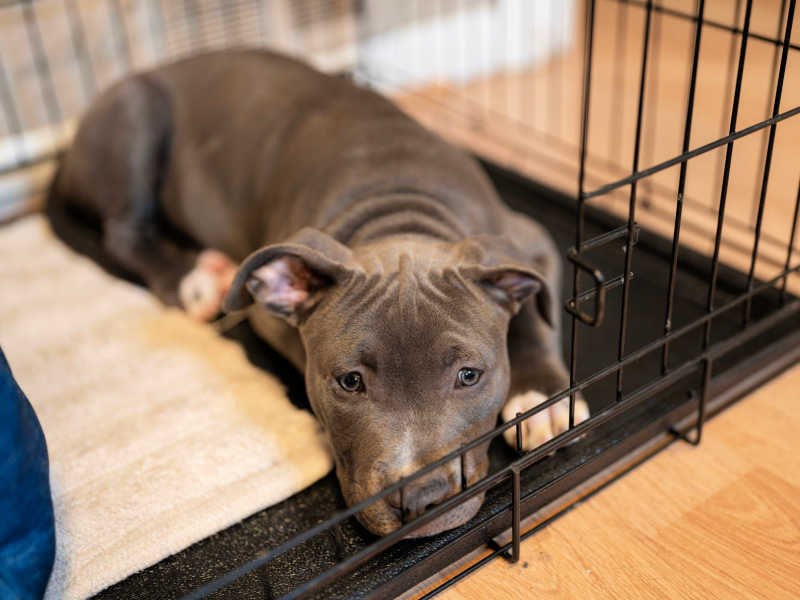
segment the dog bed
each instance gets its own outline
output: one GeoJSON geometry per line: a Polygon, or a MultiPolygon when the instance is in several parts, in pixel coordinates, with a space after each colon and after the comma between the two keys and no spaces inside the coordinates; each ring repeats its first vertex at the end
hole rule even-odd
{"type": "Polygon", "coordinates": [[[281,501],[327,474],[332,464],[324,439],[312,415],[292,405],[282,384],[275,377],[250,363],[241,345],[219,335],[212,327],[195,323],[178,310],[163,307],[146,290],[109,275],[88,259],[76,254],[55,238],[43,216],[31,216],[0,228],[0,342],[19,382],[38,414],[49,446],[57,544],[56,559],[46,598],[84,598],[264,508],[281,501]]]}

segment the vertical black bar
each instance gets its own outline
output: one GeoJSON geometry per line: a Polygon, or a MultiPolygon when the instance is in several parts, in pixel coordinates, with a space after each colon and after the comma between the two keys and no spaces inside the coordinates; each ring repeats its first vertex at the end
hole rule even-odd
{"type": "MultiPolygon", "coordinates": [[[[517,422],[515,427],[516,445],[516,451],[518,454],[522,453],[522,422],[517,422]]],[[[522,414],[518,412],[516,415],[517,418],[522,414]]]]}
{"type": "Polygon", "coordinates": [[[113,0],[110,2],[109,19],[114,39],[121,56],[126,72],[130,70],[133,66],[131,49],[120,4],[120,0],[113,0]]]}
{"type": "Polygon", "coordinates": [[[518,562],[520,557],[520,539],[521,515],[520,470],[518,466],[512,466],[512,549],[511,562],[514,563],[518,562]]]}
{"type": "MultiPolygon", "coordinates": [[[[627,235],[624,265],[621,316],[618,351],[618,360],[622,360],[625,348],[629,307],[632,258],[634,245],[635,216],[636,202],[637,181],[633,181],[631,187],[627,228],[627,235]]],[[[649,41],[653,7],[653,0],[647,0],[645,25],[640,78],[634,151],[632,167],[632,173],[638,172],[645,94],[645,85],[647,78],[647,64],[649,49],[649,41]]],[[[620,368],[617,373],[617,401],[622,398],[623,375],[624,369],[620,368]]]]}
{"type": "Polygon", "coordinates": [[[462,452],[459,456],[460,463],[461,483],[461,492],[468,488],[468,484],[466,474],[466,453],[462,452]]]}
{"type": "MultiPolygon", "coordinates": [[[[728,57],[728,65],[725,85],[724,89],[726,102],[725,107],[721,113],[720,124],[720,137],[725,136],[725,126],[728,121],[727,116],[731,112],[732,98],[730,91],[733,83],[736,61],[737,37],[735,33],[730,33],[730,43],[728,57]]],[[[736,0],[732,24],[734,28],[738,27],[741,12],[742,0],[736,0]]],[[[724,157],[720,151],[718,168],[719,172],[723,169],[724,157]]],[[[721,193],[721,181],[716,187],[714,198],[719,197],[721,193]]],[[[713,215],[714,209],[713,203],[709,206],[709,210],[713,215]]]]}
{"type": "MultiPolygon", "coordinates": [[[[729,182],[733,148],[734,141],[730,141],[727,145],[721,186],[715,238],[715,245],[712,260],[711,274],[706,307],[707,312],[713,312],[714,306],[717,280],[719,268],[719,258],[729,182]]],[[[745,64],[753,0],[747,0],[739,50],[739,56],[735,88],[732,103],[729,128],[729,135],[736,131],[737,122],[744,68],[745,64]]],[[[712,319],[708,319],[705,325],[703,348],[707,348],[710,342],[712,319]]]]}
{"type": "Polygon", "coordinates": [[[96,90],[96,80],[93,72],[91,60],[86,40],[85,32],[79,8],[76,5],[74,0],[64,0],[66,16],[69,24],[70,34],[75,58],[79,68],[83,89],[85,99],[88,100],[93,97],[96,90]]]}
{"type": "MultiPolygon", "coordinates": [[[[664,334],[668,335],[672,329],[672,317],[674,305],[674,295],[677,276],[678,259],[680,244],[680,232],[688,163],[688,159],[680,163],[680,169],[671,258],[671,264],[668,281],[668,292],[664,323],[664,334]]],[[[683,139],[682,154],[686,153],[689,149],[691,133],[701,38],[703,24],[705,0],[699,0],[698,5],[691,74],[690,79],[683,139]]],[[[669,355],[669,340],[662,346],[662,373],[666,373],[668,369],[669,355]]]]}
{"type": "Polygon", "coordinates": [[[800,211],[800,180],[799,182],[792,223],[790,238],[788,243],[787,256],[783,271],[787,274],[783,279],[781,289],[780,300],[782,306],[785,303],[786,291],[788,279],[788,273],[791,265],[791,260],[794,249],[798,218],[800,211]]]}
{"type": "MultiPolygon", "coordinates": [[[[648,105],[648,126],[645,137],[643,153],[643,160],[645,164],[652,165],[654,161],[655,140],[657,136],[659,99],[658,93],[660,56],[661,52],[661,25],[664,18],[664,14],[655,14],[652,26],[652,33],[650,79],[649,87],[651,100],[648,105]]],[[[652,194],[652,185],[649,178],[645,178],[642,182],[644,194],[641,200],[644,207],[649,207],[652,194]]]]}
{"type": "MultiPolygon", "coordinates": [[[[755,229],[755,234],[747,285],[747,291],[751,293],[753,286],[754,274],[757,258],[767,190],[777,123],[773,123],[769,129],[769,136],[763,172],[763,176],[757,217],[755,229]]],[[[791,36],[796,0],[790,0],[787,16],[786,26],[779,71],[773,106],[773,117],[779,113],[789,47],[791,36]]],[[[745,302],[743,321],[745,325],[749,322],[753,296],[749,295],[745,302]]]]}
{"type": "MultiPolygon", "coordinates": [[[[627,66],[627,40],[628,34],[627,21],[628,5],[617,1],[617,20],[615,30],[616,37],[614,67],[614,79],[609,126],[609,132],[620,132],[622,128],[623,116],[623,98],[625,94],[625,73],[627,66]]],[[[615,159],[620,163],[622,159],[622,146],[619,142],[619,138],[612,134],[609,137],[609,146],[608,151],[609,159],[615,159]]]]}
{"type": "Polygon", "coordinates": [[[702,387],[698,401],[698,410],[697,419],[695,427],[696,431],[694,439],[689,441],[694,445],[698,445],[701,441],[705,417],[705,409],[710,391],[710,382],[712,367],[712,359],[706,358],[704,362],[703,382],[702,387]]]}
{"type": "MultiPolygon", "coordinates": [[[[582,248],[584,233],[585,193],[585,168],[588,136],[591,89],[591,74],[592,66],[595,0],[585,0],[586,21],[582,95],[581,137],[579,161],[578,192],[576,214],[576,237],[575,246],[576,250],[579,254],[582,248]]],[[[569,428],[574,427],[575,392],[577,357],[578,329],[578,318],[573,314],[572,321],[570,359],[570,385],[569,416],[569,428]]],[[[573,278],[572,297],[577,299],[579,291],[579,270],[575,263],[573,269],[573,278]]]]}
{"type": "Polygon", "coordinates": [[[63,113],[59,104],[55,89],[49,64],[44,47],[38,22],[31,0],[25,0],[22,5],[23,16],[25,25],[26,33],[33,57],[41,95],[45,106],[50,125],[61,124],[63,113]]]}
{"type": "MultiPolygon", "coordinates": [[[[775,44],[773,51],[773,58],[770,84],[768,89],[770,94],[776,89],[776,79],[778,71],[779,59],[780,55],[779,50],[779,45],[775,44]]],[[[782,0],[780,15],[778,20],[775,38],[779,39],[786,14],[787,6],[787,0],[782,0]]],[[[751,218],[755,219],[757,214],[759,198],[759,184],[757,181],[753,193],[753,204],[751,212],[751,218]]],[[[760,134],[762,142],[760,156],[765,155],[768,136],[763,134],[767,133],[765,131],[760,134]]],[[[768,95],[766,95],[765,118],[769,117],[770,111],[770,99],[768,95]]],[[[763,168],[763,161],[761,165],[763,168]]]]}

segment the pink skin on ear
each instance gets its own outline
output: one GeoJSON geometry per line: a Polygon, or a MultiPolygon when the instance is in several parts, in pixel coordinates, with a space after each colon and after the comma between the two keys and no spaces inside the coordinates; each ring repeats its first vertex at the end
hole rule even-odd
{"type": "Polygon", "coordinates": [[[309,287],[313,276],[300,259],[289,256],[284,256],[254,270],[247,281],[246,286],[255,300],[271,309],[287,315],[293,313],[298,306],[307,301],[310,295],[309,287]]]}
{"type": "Polygon", "coordinates": [[[490,284],[502,290],[508,295],[510,299],[517,301],[523,299],[530,294],[539,290],[541,286],[538,280],[524,273],[508,270],[494,277],[490,278],[490,284]]]}

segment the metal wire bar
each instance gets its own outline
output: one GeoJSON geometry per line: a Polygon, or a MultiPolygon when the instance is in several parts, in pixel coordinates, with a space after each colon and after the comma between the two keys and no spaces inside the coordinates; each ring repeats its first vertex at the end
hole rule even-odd
{"type": "MultiPolygon", "coordinates": [[[[784,272],[788,272],[790,265],[792,255],[794,251],[795,239],[798,221],[798,216],[800,212],[800,181],[799,181],[796,201],[793,216],[790,237],[788,244],[787,256],[784,268],[784,272]]],[[[788,276],[783,279],[781,287],[780,299],[781,305],[785,304],[788,276]]]]}
{"type": "Polygon", "coordinates": [[[125,70],[128,71],[133,67],[132,51],[125,24],[123,10],[120,4],[120,0],[112,0],[109,4],[109,21],[113,32],[113,36],[122,60],[125,66],[125,70]]]}
{"type": "MultiPolygon", "coordinates": [[[[256,7],[256,13],[257,27],[256,32],[258,43],[263,43],[266,33],[264,29],[264,3],[260,0],[254,0],[256,7]]],[[[359,11],[361,7],[357,3],[356,10],[359,11]]],[[[355,27],[359,27],[357,23],[355,27]]]]}
{"type": "MultiPolygon", "coordinates": [[[[667,15],[691,21],[695,20],[697,16],[658,4],[653,7],[654,11],[667,15]]],[[[736,34],[741,34],[742,30],[737,27],[724,24],[714,20],[706,19],[704,24],[708,27],[724,30],[736,34]]],[[[783,45],[787,43],[779,39],[752,32],[750,34],[751,38],[777,45],[783,45]]],[[[643,0],[615,0],[618,2],[644,7],[646,2],[643,0]]],[[[800,45],[789,43],[788,47],[794,50],[800,50],[800,45]]]]}
{"type": "Polygon", "coordinates": [[[776,124],[800,113],[800,106],[788,110],[724,137],[662,162],[654,166],[632,174],[617,181],[602,186],[592,191],[583,194],[584,199],[588,199],[602,195],[671,167],[687,160],[715,149],[730,142],[776,124]]]}
{"type": "Polygon", "coordinates": [[[69,25],[71,39],[76,62],[77,61],[83,87],[84,97],[87,101],[93,96],[96,91],[96,82],[93,71],[91,67],[91,58],[89,53],[82,19],[79,7],[75,4],[75,0],[63,0],[65,4],[65,11],[69,25]]]}
{"type": "Polygon", "coordinates": [[[41,96],[45,107],[48,119],[51,125],[60,124],[63,118],[63,112],[56,94],[49,62],[45,51],[37,17],[31,0],[25,0],[22,4],[22,11],[26,34],[38,75],[37,79],[41,96]]]}
{"type": "MultiPolygon", "coordinates": [[[[610,103],[609,126],[611,132],[620,132],[622,128],[623,116],[623,95],[625,87],[625,73],[627,66],[626,56],[627,52],[627,40],[628,34],[627,19],[628,7],[617,3],[617,17],[615,28],[614,73],[613,77],[614,83],[612,87],[612,99],[610,103]]],[[[614,156],[616,161],[622,162],[622,145],[618,142],[618,138],[612,134],[609,138],[608,156],[614,156]]]]}
{"type": "Polygon", "coordinates": [[[194,51],[204,46],[204,41],[201,37],[202,33],[202,26],[200,12],[196,4],[195,0],[183,0],[182,5],[185,18],[189,24],[190,34],[190,50],[194,51]]]}
{"type": "Polygon", "coordinates": [[[511,467],[512,481],[512,547],[511,562],[514,563],[518,562],[520,557],[520,538],[521,516],[520,487],[520,467],[515,465],[511,467]]]}
{"type": "MultiPolygon", "coordinates": [[[[582,246],[584,234],[586,157],[588,138],[590,99],[591,95],[591,78],[594,30],[595,8],[595,0],[587,0],[585,4],[586,20],[582,96],[581,137],[579,159],[578,190],[576,213],[576,229],[575,248],[578,255],[582,250],[582,246]]],[[[571,323],[570,368],[570,390],[574,388],[576,381],[578,334],[578,316],[573,313],[571,323]]],[[[578,266],[573,264],[573,280],[572,297],[577,298],[579,294],[579,278],[580,274],[578,266]]],[[[569,395],[569,429],[574,428],[575,392],[571,391],[569,395]]]]}
{"type": "MultiPolygon", "coordinates": [[[[664,333],[667,334],[672,328],[672,322],[680,240],[680,235],[684,193],[686,184],[688,161],[681,163],[680,168],[671,257],[671,265],[668,280],[667,301],[664,322],[664,333]]],[[[690,142],[699,59],[705,0],[699,0],[698,5],[692,63],[687,103],[682,152],[688,152],[690,142]]],[[[662,373],[667,372],[668,368],[670,347],[668,343],[662,347],[662,373]]]]}
{"type": "MultiPolygon", "coordinates": [[[[773,50],[772,66],[770,84],[768,88],[771,95],[776,88],[776,80],[778,71],[780,52],[780,47],[776,45],[773,50]]],[[[777,25],[776,37],[779,37],[782,30],[787,8],[787,0],[782,0],[780,12],[777,25]]],[[[751,219],[755,219],[757,215],[760,187],[757,181],[753,191],[753,201],[751,213],[751,219]]],[[[766,152],[767,136],[761,135],[762,140],[760,156],[764,156],[766,152]]],[[[765,106],[765,117],[770,116],[770,99],[767,95],[765,106]]],[[[760,166],[763,168],[763,161],[760,166]]]]}
{"type": "MultiPolygon", "coordinates": [[[[755,229],[755,235],[747,285],[748,292],[752,287],[754,278],[758,252],[760,235],[763,220],[764,210],[776,131],[776,124],[771,124],[769,132],[769,137],[764,165],[760,199],[755,229]]],[[[779,113],[788,53],[788,46],[791,36],[796,0],[790,0],[787,16],[787,21],[784,39],[786,43],[783,47],[776,89],[774,98],[773,117],[779,113]]],[[[743,319],[744,324],[749,323],[751,308],[751,299],[748,295],[748,300],[745,305],[743,319]]]]}
{"type": "Polygon", "coordinates": [[[26,163],[27,158],[27,154],[23,144],[22,139],[19,135],[22,131],[22,125],[8,78],[6,74],[6,70],[0,54],[0,104],[3,108],[3,112],[7,128],[15,141],[14,146],[15,159],[12,168],[18,167],[26,163]]]}
{"type": "MultiPolygon", "coordinates": [[[[728,55],[726,80],[724,86],[725,106],[720,116],[719,136],[725,135],[725,128],[728,121],[727,116],[731,112],[732,97],[730,91],[733,85],[736,61],[737,37],[733,33],[730,37],[730,42],[728,55]]],[[[742,0],[736,0],[733,15],[733,24],[738,26],[740,19],[742,4],[742,0]]],[[[719,157],[718,168],[721,172],[724,162],[724,156],[720,153],[719,157]]],[[[719,197],[721,190],[721,182],[716,185],[715,193],[713,197],[719,197]]],[[[708,208],[713,215],[714,209],[712,203],[708,208]]]]}
{"type": "Polygon", "coordinates": [[[235,14],[234,15],[233,10],[237,6],[229,0],[218,0],[217,4],[218,8],[222,15],[223,25],[223,33],[226,48],[234,43],[236,30],[239,24],[235,14]]]}
{"type": "MultiPolygon", "coordinates": [[[[581,293],[575,300],[576,305],[589,300],[595,297],[600,293],[604,291],[608,291],[614,289],[623,285],[625,277],[621,274],[606,281],[596,288],[589,289],[581,293]]],[[[632,280],[635,278],[633,273],[628,274],[632,280]]]]}
{"type": "Polygon", "coordinates": [[[694,425],[695,433],[694,438],[690,437],[688,431],[684,433],[674,428],[670,430],[676,437],[692,445],[696,446],[701,443],[703,426],[705,419],[705,407],[707,403],[710,387],[712,365],[713,361],[709,356],[703,360],[703,375],[700,393],[698,399],[697,417],[694,425]]]}
{"type": "MultiPolygon", "coordinates": [[[[618,347],[618,361],[623,358],[626,344],[628,316],[630,297],[630,283],[631,279],[628,275],[631,271],[633,250],[634,246],[633,241],[635,222],[637,181],[631,183],[628,217],[628,235],[624,262],[625,266],[623,272],[625,277],[622,294],[621,318],[618,347]]],[[[646,11],[639,90],[632,172],[637,172],[640,154],[642,127],[644,109],[645,87],[647,76],[647,62],[649,51],[649,42],[652,17],[652,0],[648,0],[646,11]]],[[[622,395],[623,378],[624,370],[620,369],[617,373],[617,400],[621,399],[622,395]]]]}
{"type": "Polygon", "coordinates": [[[150,0],[149,4],[150,8],[148,12],[150,16],[148,23],[151,33],[151,38],[159,40],[158,49],[154,48],[154,53],[157,57],[162,58],[167,55],[168,41],[168,36],[163,9],[161,4],[161,0],[150,0]]]}
{"type": "MultiPolygon", "coordinates": [[[[658,92],[660,58],[661,54],[661,25],[663,17],[654,19],[651,34],[652,40],[650,78],[649,86],[651,99],[649,104],[648,121],[652,120],[653,124],[646,129],[643,153],[643,160],[645,164],[652,164],[655,147],[655,140],[657,136],[659,99],[658,92]]],[[[651,197],[654,186],[652,181],[646,179],[643,183],[643,195],[641,199],[644,206],[649,208],[651,204],[651,197]]]]}
{"type": "MultiPolygon", "coordinates": [[[[713,312],[719,267],[719,258],[724,221],[733,149],[733,139],[727,145],[721,184],[719,206],[716,229],[710,281],[706,307],[707,312],[713,312]]],[[[743,27],[743,31],[740,43],[738,66],[734,93],[732,103],[729,130],[729,135],[735,131],[737,124],[738,114],[746,55],[752,9],[752,0],[748,0],[746,6],[743,27]]],[[[703,348],[709,347],[712,323],[708,321],[705,327],[703,342],[703,348]]]]}

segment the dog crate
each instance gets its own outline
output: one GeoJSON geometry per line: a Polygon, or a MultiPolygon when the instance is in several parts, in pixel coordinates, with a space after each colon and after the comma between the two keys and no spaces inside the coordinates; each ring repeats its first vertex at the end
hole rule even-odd
{"type": "MultiPolygon", "coordinates": [[[[37,195],[52,172],[53,159],[69,138],[76,116],[98,90],[126,73],[198,51],[234,45],[260,45],[284,50],[386,93],[417,119],[481,157],[501,196],[514,208],[532,215],[550,230],[564,254],[564,350],[570,370],[570,388],[355,507],[345,508],[333,474],[292,497],[99,593],[100,598],[229,596],[256,598],[433,596],[496,557],[519,560],[520,542],[573,504],[672,441],[700,442],[704,420],[800,358],[800,282],[795,244],[800,194],[798,155],[800,96],[796,0],[582,0],[445,0],[396,3],[378,0],[133,1],[117,0],[0,0],[0,208],[6,217],[37,209],[37,195]],[[352,516],[371,502],[478,445],[490,441],[490,474],[385,538],[374,538],[352,516]],[[547,443],[525,454],[504,446],[502,433],[559,401],[580,391],[588,398],[592,416],[547,443]],[[428,539],[402,539],[417,527],[485,490],[485,504],[471,522],[428,539]]],[[[262,362],[260,343],[242,323],[226,334],[241,340],[254,362],[262,362]]],[[[302,388],[301,379],[284,373],[292,388],[302,388]]]]}

